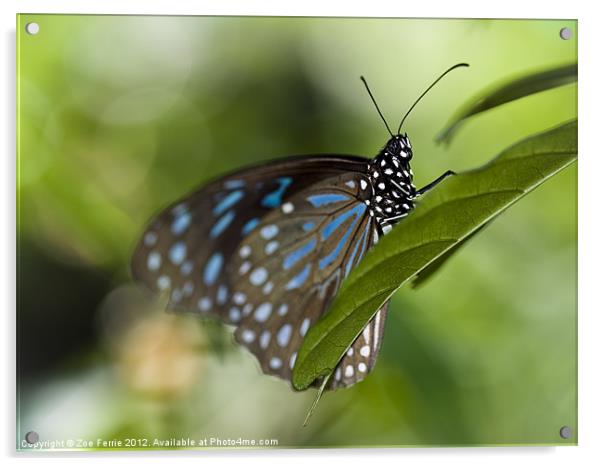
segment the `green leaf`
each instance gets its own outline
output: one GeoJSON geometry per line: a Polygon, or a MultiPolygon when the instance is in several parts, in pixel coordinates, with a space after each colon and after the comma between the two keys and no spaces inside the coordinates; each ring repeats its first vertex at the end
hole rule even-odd
{"type": "Polygon", "coordinates": [[[309,331],[298,354],[293,373],[293,386],[299,390],[307,389],[318,377],[329,375],[355,339],[380,307],[400,287],[415,275],[432,264],[533,189],[576,160],[577,148],[577,121],[573,120],[558,127],[523,140],[507,149],[486,165],[450,178],[424,198],[411,215],[399,224],[374,247],[346,280],[328,312],[309,331]]]}
{"type": "Polygon", "coordinates": [[[457,111],[446,126],[436,137],[436,142],[449,144],[454,135],[466,119],[474,115],[504,104],[536,93],[577,81],[577,64],[571,64],[536,73],[525,75],[518,78],[496,84],[477,95],[457,111]]]}
{"type": "Polygon", "coordinates": [[[440,256],[417,274],[411,284],[412,288],[417,288],[425,283],[433,275],[454,255],[475,235],[488,225],[488,223],[481,226],[440,256]]]}

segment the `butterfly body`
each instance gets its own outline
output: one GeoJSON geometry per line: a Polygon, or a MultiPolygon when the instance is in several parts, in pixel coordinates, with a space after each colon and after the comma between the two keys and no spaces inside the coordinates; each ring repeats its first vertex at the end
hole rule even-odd
{"type": "Polygon", "coordinates": [[[373,195],[369,202],[371,209],[370,215],[374,216],[377,220],[381,229],[386,229],[407,215],[414,207],[414,200],[416,196],[416,189],[413,183],[413,173],[409,163],[413,155],[410,141],[407,135],[393,136],[375,158],[368,163],[368,173],[373,191],[373,195]]]}

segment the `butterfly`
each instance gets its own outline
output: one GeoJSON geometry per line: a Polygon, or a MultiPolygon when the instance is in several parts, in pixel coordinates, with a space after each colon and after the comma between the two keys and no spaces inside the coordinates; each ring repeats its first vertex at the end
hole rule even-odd
{"type": "MultiPolygon", "coordinates": [[[[328,309],[345,279],[380,237],[411,212],[417,199],[454,172],[448,171],[421,189],[415,189],[410,162],[413,156],[412,146],[407,134],[401,134],[402,123],[420,99],[444,76],[455,68],[468,65],[462,63],[449,68],[422,93],[403,118],[396,134],[392,133],[373,96],[365,79],[361,78],[391,137],[372,160],[357,156],[327,155],[291,157],[240,170],[215,180],[170,205],[151,221],[143,233],[133,253],[131,269],[134,280],[154,292],[168,294],[168,308],[176,311],[191,312],[234,326],[234,339],[256,356],[263,372],[290,381],[297,354],[307,332],[328,309]]],[[[325,388],[332,389],[350,386],[364,379],[374,367],[381,346],[388,305],[388,301],[378,311],[361,332],[338,364],[325,388]]]]}

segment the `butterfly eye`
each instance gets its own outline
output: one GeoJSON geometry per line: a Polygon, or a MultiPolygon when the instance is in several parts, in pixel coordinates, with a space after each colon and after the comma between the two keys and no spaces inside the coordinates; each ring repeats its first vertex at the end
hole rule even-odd
{"type": "Polygon", "coordinates": [[[387,149],[386,149],[388,153],[394,155],[398,155],[401,149],[401,145],[400,141],[396,138],[391,138],[387,144],[387,149]]]}

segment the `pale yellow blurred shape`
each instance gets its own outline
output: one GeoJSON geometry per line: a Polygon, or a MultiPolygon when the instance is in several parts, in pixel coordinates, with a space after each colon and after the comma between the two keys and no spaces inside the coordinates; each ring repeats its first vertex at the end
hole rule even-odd
{"type": "Polygon", "coordinates": [[[148,395],[171,397],[181,395],[189,391],[197,381],[204,364],[202,355],[198,353],[202,340],[200,332],[190,325],[190,320],[175,316],[165,314],[154,316],[146,320],[141,320],[125,333],[118,352],[118,370],[125,383],[132,389],[148,395]]]}

